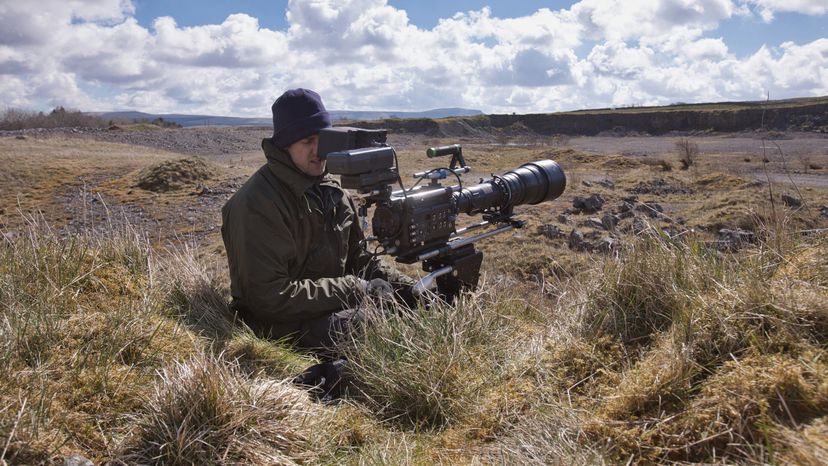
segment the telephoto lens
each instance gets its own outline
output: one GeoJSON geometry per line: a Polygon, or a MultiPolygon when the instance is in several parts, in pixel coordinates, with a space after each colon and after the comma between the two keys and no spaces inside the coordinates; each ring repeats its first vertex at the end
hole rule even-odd
{"type": "Polygon", "coordinates": [[[475,186],[465,188],[454,194],[458,212],[472,214],[491,208],[505,209],[524,204],[536,204],[558,198],[564,192],[566,185],[566,178],[564,172],[557,163],[551,160],[546,159],[524,164],[518,168],[507,172],[475,186]]]}

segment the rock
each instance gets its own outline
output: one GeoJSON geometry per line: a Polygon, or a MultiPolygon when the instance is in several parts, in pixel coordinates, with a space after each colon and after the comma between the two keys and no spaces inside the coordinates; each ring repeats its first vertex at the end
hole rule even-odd
{"type": "Polygon", "coordinates": [[[601,219],[595,217],[591,217],[586,220],[583,225],[592,228],[602,230],[606,229],[601,219]]]}
{"type": "Polygon", "coordinates": [[[621,219],[618,215],[608,213],[601,217],[601,221],[603,225],[605,230],[613,230],[617,226],[621,219]]]}
{"type": "Polygon", "coordinates": [[[824,205],[823,204],[820,208],[820,214],[823,218],[824,217],[828,218],[828,206],[824,205]]]}
{"type": "Polygon", "coordinates": [[[94,466],[94,463],[88,459],[80,455],[75,454],[65,457],[64,462],[64,466],[94,466]]]}
{"type": "Polygon", "coordinates": [[[559,216],[558,214],[557,221],[560,223],[567,224],[570,222],[570,218],[569,215],[564,214],[560,214],[559,216]]]}
{"type": "Polygon", "coordinates": [[[26,140],[27,138],[27,136],[23,135],[18,135],[17,134],[16,139],[21,140],[26,140]]]}
{"type": "Polygon", "coordinates": [[[629,229],[632,233],[636,235],[640,235],[649,230],[649,224],[645,221],[640,218],[636,217],[633,221],[629,229]]]}
{"type": "Polygon", "coordinates": [[[610,189],[614,189],[616,184],[612,181],[608,179],[604,178],[597,181],[597,184],[606,188],[610,189]]]}
{"type": "Polygon", "coordinates": [[[583,234],[578,231],[573,229],[568,238],[568,246],[571,250],[578,251],[589,251],[591,247],[590,243],[585,242],[583,234]]]}
{"type": "Polygon", "coordinates": [[[632,210],[634,206],[630,203],[626,202],[623,202],[618,206],[617,211],[620,213],[626,212],[632,210]]]}
{"type": "Polygon", "coordinates": [[[586,198],[577,195],[573,200],[573,208],[585,213],[595,213],[602,209],[605,202],[604,198],[598,194],[593,194],[586,198]]]}
{"type": "Polygon", "coordinates": [[[582,184],[587,187],[592,187],[592,183],[586,180],[582,180],[582,184]]]}
{"type": "Polygon", "coordinates": [[[798,198],[791,196],[787,194],[782,194],[781,199],[786,206],[796,209],[802,207],[802,200],[798,198]]]}
{"type": "Polygon", "coordinates": [[[635,216],[634,212],[632,210],[628,210],[615,215],[620,219],[624,219],[631,218],[635,216]]]}
{"type": "Polygon", "coordinates": [[[727,250],[734,251],[740,249],[743,245],[755,243],[756,239],[755,234],[752,232],[740,229],[723,229],[719,230],[718,245],[718,250],[727,250]]]}
{"type": "Polygon", "coordinates": [[[631,204],[636,204],[638,201],[638,196],[634,195],[632,195],[622,198],[622,201],[631,204]]]}
{"type": "Polygon", "coordinates": [[[663,211],[663,207],[656,203],[642,203],[635,206],[635,210],[644,213],[648,216],[652,218],[660,218],[663,211]]]}
{"type": "Polygon", "coordinates": [[[551,224],[546,224],[538,227],[538,233],[550,239],[555,239],[566,236],[560,229],[560,228],[555,225],[551,224]]]}
{"type": "Polygon", "coordinates": [[[671,194],[693,194],[693,190],[691,188],[678,184],[673,184],[663,179],[659,179],[649,181],[641,182],[628,191],[634,194],[652,194],[660,196],[671,194]]]}
{"type": "Polygon", "coordinates": [[[14,231],[0,231],[0,244],[6,243],[10,245],[14,244],[14,243],[20,236],[18,232],[14,231]]]}
{"type": "Polygon", "coordinates": [[[621,244],[619,240],[608,236],[607,236],[600,239],[592,245],[593,250],[603,253],[609,253],[614,252],[620,249],[621,244]]]}

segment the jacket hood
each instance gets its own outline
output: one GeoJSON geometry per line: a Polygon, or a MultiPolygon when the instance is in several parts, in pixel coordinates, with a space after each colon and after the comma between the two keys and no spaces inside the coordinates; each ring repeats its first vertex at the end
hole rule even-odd
{"type": "Polygon", "coordinates": [[[271,138],[266,138],[262,140],[262,148],[267,160],[267,166],[276,178],[290,188],[297,198],[302,197],[306,190],[315,184],[332,180],[326,174],[316,177],[310,176],[304,173],[296,167],[286,150],[277,147],[271,138]]]}

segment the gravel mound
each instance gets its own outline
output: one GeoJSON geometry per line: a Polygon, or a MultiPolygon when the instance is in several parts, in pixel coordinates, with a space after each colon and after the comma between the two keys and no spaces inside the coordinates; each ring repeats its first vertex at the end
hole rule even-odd
{"type": "Polygon", "coordinates": [[[154,192],[165,192],[184,188],[210,180],[218,175],[218,169],[199,157],[189,157],[165,161],[153,166],[144,169],[138,174],[136,186],[142,189],[154,192]]]}

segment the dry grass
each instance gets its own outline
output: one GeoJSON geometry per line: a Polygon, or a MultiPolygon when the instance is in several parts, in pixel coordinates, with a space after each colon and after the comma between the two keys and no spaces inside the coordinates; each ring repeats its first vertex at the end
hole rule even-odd
{"type": "Polygon", "coordinates": [[[219,168],[200,157],[188,157],[164,161],[160,163],[143,169],[136,176],[136,187],[155,192],[163,192],[188,188],[193,191],[197,184],[205,183],[219,177],[219,168]]]}
{"type": "MultiPolygon", "coordinates": [[[[778,212],[785,217],[773,222],[765,188],[701,164],[693,172],[661,173],[659,166],[634,165],[559,148],[469,148],[467,157],[479,173],[498,172],[547,156],[560,159],[572,181],[565,197],[553,203],[519,208],[529,223],[526,229],[484,241],[486,279],[480,291],[453,307],[437,303],[408,315],[369,312],[365,331],[354,336],[343,349],[351,358],[354,383],[346,400],[337,406],[317,405],[283,382],[315,361],[284,344],[260,339],[229,318],[226,268],[217,243],[154,246],[125,222],[112,219],[93,230],[76,233],[51,229],[42,222],[14,220],[19,236],[0,240],[0,367],[8,377],[0,378],[0,458],[10,464],[56,463],[77,452],[99,463],[119,459],[137,463],[290,464],[591,464],[688,462],[824,464],[828,402],[828,291],[828,243],[823,235],[799,232],[814,219],[814,211],[778,212]],[[628,244],[617,256],[576,253],[537,232],[539,226],[553,222],[574,196],[597,192],[607,199],[604,211],[612,209],[638,183],[656,178],[695,189],[698,194],[640,195],[641,202],[661,202],[669,213],[687,216],[689,226],[748,226],[761,242],[732,254],[722,254],[706,243],[710,235],[683,235],[680,241],[659,234],[657,221],[645,238],[626,237],[628,244]],[[579,181],[594,179],[596,168],[616,181],[616,189],[583,186],[579,181]]],[[[114,197],[148,203],[154,196],[175,203],[182,193],[127,193],[140,169],[173,157],[114,144],[92,143],[80,151],[72,140],[0,139],[10,169],[1,182],[23,193],[28,206],[45,203],[69,181],[101,173],[85,168],[94,157],[113,177],[100,188],[114,197]]],[[[419,151],[410,151],[406,170],[434,164],[419,151]]],[[[824,193],[804,191],[809,206],[824,203],[824,193]]]]}
{"type": "Polygon", "coordinates": [[[123,173],[169,157],[168,153],[127,145],[92,141],[66,137],[37,138],[33,137],[23,140],[5,137],[0,139],[0,163],[4,168],[0,174],[0,185],[5,195],[0,198],[0,226],[7,230],[25,226],[18,209],[24,212],[38,211],[55,227],[60,227],[73,219],[78,220],[77,214],[67,210],[67,203],[81,191],[89,193],[88,201],[95,197],[91,187],[103,180],[120,177],[123,173]]]}
{"type": "Polygon", "coordinates": [[[519,341],[532,338],[517,331],[520,322],[536,313],[523,300],[509,299],[495,287],[489,287],[491,292],[468,297],[451,306],[439,300],[429,303],[428,308],[400,313],[379,303],[366,309],[363,330],[344,342],[340,350],[349,360],[353,395],[381,420],[393,421],[418,429],[431,429],[459,423],[478,411],[488,392],[502,384],[521,356],[519,341]]]}
{"type": "MultiPolygon", "coordinates": [[[[820,282],[828,277],[828,268],[809,262],[795,267],[793,275],[780,273],[799,261],[795,259],[808,251],[828,252],[828,243],[823,239],[802,242],[789,237],[785,253],[765,247],[737,257],[717,254],[700,245],[647,240],[618,260],[609,260],[591,284],[569,295],[579,317],[561,322],[552,335],[540,373],[551,386],[556,405],[577,409],[583,431],[597,443],[608,445],[606,456],[614,461],[688,461],[693,462],[770,461],[775,453],[793,449],[791,442],[770,440],[774,431],[792,435],[791,426],[801,429],[828,414],[828,367],[825,363],[827,294],[820,282]],[[804,286],[791,294],[788,286],[804,286]],[[808,281],[801,280],[801,273],[810,274],[808,281]]],[[[798,442],[810,442],[805,435],[796,437],[798,442]]]]}
{"type": "Polygon", "coordinates": [[[129,463],[182,464],[289,464],[310,462],[317,458],[322,449],[316,449],[327,440],[320,437],[333,414],[312,403],[305,394],[288,383],[264,379],[252,379],[244,376],[237,366],[210,355],[202,354],[160,372],[152,394],[136,416],[134,424],[135,430],[121,458],[129,463]]]}

